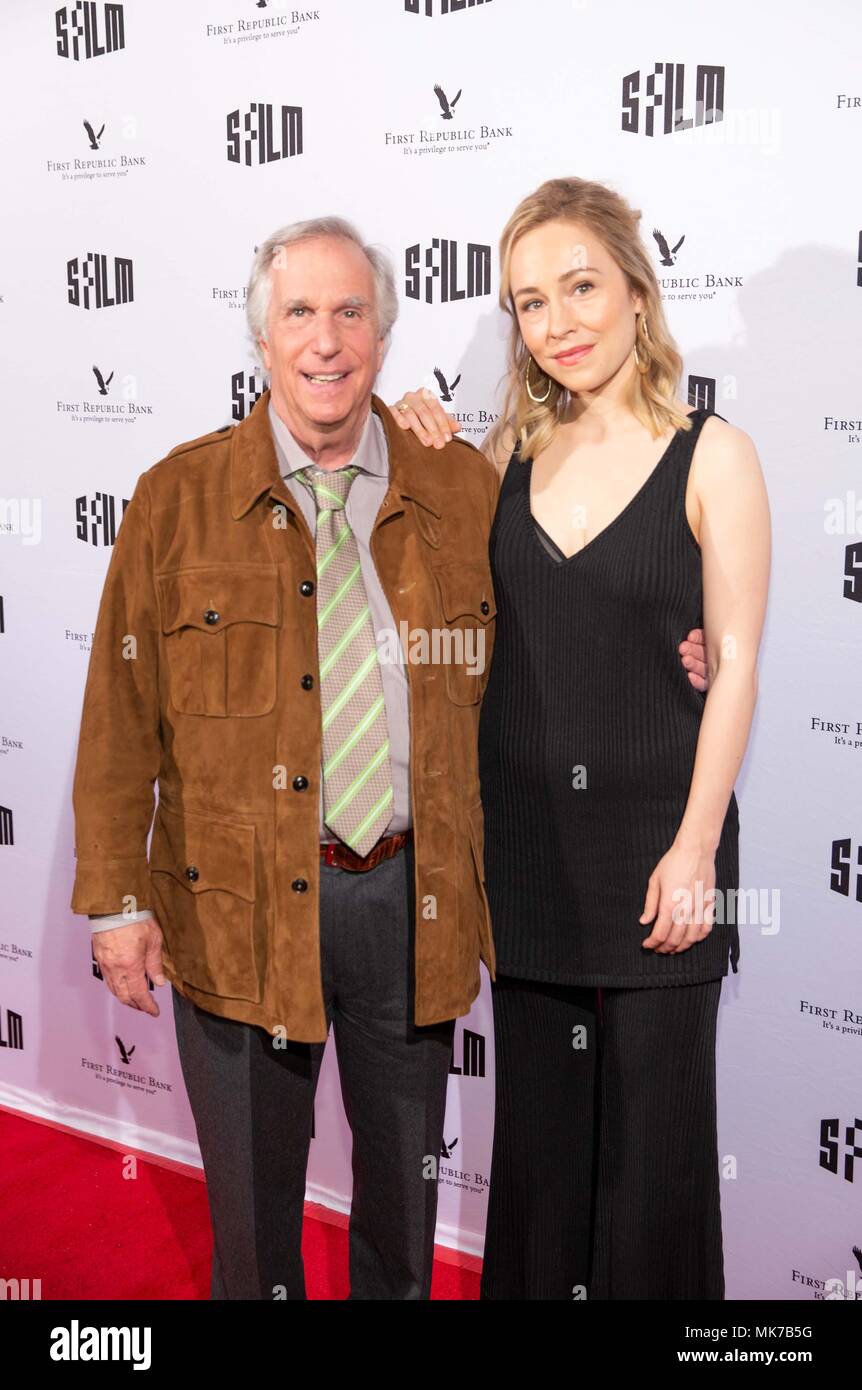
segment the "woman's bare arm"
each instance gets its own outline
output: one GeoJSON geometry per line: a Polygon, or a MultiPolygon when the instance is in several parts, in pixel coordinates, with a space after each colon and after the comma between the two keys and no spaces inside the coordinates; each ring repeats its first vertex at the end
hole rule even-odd
{"type": "Polygon", "coordinates": [[[770,518],[767,493],[755,445],[745,432],[718,419],[705,439],[702,457],[694,463],[692,483],[700,512],[699,537],[703,569],[704,618],[709,676],[709,693],[702,720],[690,792],[679,834],[717,846],[729,800],[747,744],[757,693],[757,658],[766,609],[771,553],[770,518]]]}
{"type": "Polygon", "coordinates": [[[704,609],[709,689],[699,732],[694,766],[686,807],[674,841],[649,880],[642,922],[656,920],[652,932],[642,945],[661,951],[686,949],[709,932],[708,913],[674,917],[676,891],[703,907],[705,892],[714,886],[714,859],[734,784],[746,749],[757,695],[757,660],[766,607],[771,551],[768,497],[755,446],[747,433],[717,419],[706,427],[692,464],[691,482],[699,515],[698,536],[702,554],[704,609]]]}

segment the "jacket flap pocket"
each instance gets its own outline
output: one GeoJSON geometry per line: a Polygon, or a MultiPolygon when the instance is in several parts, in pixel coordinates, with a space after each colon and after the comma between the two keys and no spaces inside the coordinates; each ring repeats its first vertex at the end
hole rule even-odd
{"type": "Polygon", "coordinates": [[[447,621],[469,616],[484,624],[490,621],[497,614],[489,567],[478,563],[460,564],[456,562],[432,567],[440,593],[443,611],[447,621]]]}
{"type": "Polygon", "coordinates": [[[192,892],[199,893],[212,889],[222,889],[250,902],[255,900],[255,860],[254,851],[255,827],[169,811],[160,802],[156,814],[151,843],[149,862],[150,870],[170,873],[192,892]]]}
{"type": "Polygon", "coordinates": [[[249,621],[278,627],[280,620],[280,596],[276,566],[238,566],[203,567],[157,576],[158,591],[163,633],[170,633],[181,627],[190,626],[209,632],[217,632],[232,623],[249,621]]]}

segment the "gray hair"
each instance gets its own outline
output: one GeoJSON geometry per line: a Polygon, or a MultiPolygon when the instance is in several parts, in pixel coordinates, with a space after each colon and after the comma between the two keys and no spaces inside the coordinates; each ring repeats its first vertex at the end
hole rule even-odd
{"type": "Polygon", "coordinates": [[[391,329],[398,315],[398,301],[392,264],[387,254],[376,246],[366,245],[356,228],[345,219],[334,215],[292,223],[280,228],[259,245],[254,258],[246,294],[246,317],[256,357],[262,366],[262,356],[258,341],[259,337],[266,336],[272,289],[270,269],[274,258],[281,248],[321,237],[339,237],[353,242],[365,253],[373,271],[376,293],[375,297],[379,336],[385,339],[388,350],[391,329]]]}

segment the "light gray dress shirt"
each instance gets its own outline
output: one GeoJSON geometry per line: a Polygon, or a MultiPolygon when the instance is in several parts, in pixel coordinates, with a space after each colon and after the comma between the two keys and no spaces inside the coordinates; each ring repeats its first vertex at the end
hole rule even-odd
{"type": "MultiPolygon", "coordinates": [[[[370,540],[374,524],[389,485],[389,460],[384,428],[378,416],[370,408],[356,452],[344,466],[356,466],[359,470],[349,491],[345,507],[346,518],[356,538],[362,575],[381,658],[380,666],[390,745],[390,762],[393,785],[393,814],[385,834],[392,835],[408,829],[412,823],[410,789],[409,690],[404,656],[395,622],[370,553],[370,540]],[[395,651],[401,654],[400,663],[390,659],[395,651]]],[[[275,443],[280,472],[314,539],[316,528],[316,503],[310,490],[295,474],[313,463],[269,401],[269,418],[275,443]]],[[[146,908],[130,914],[89,915],[95,931],[145,920],[152,913],[146,908]]],[[[337,840],[323,820],[321,775],[320,810],[320,836],[322,843],[337,840]]]]}

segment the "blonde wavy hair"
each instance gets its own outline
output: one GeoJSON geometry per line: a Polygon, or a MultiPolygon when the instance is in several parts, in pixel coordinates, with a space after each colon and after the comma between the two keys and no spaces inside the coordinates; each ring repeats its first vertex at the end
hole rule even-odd
{"type": "Polygon", "coordinates": [[[513,247],[523,234],[550,221],[577,221],[587,225],[621,268],[631,289],[643,297],[643,312],[637,316],[636,341],[638,356],[648,364],[644,373],[637,369],[628,403],[635,417],[657,438],[669,428],[691,429],[691,422],[675,401],[684,363],[665,321],[659,285],[649,256],[639,235],[640,210],[633,209],[619,194],[600,183],[573,177],[548,180],[520,202],[506,224],[500,239],[500,306],[512,317],[502,413],[486,437],[482,449],[500,465],[519,441],[521,460],[536,455],[549,444],[564,414],[572,394],[551,378],[545,378],[550,387],[546,402],[533,402],[526,389],[526,372],[532,366],[530,381],[535,394],[542,394],[546,389],[522,337],[511,291],[510,263],[513,247]],[[644,333],[643,317],[649,321],[644,333]]]}

